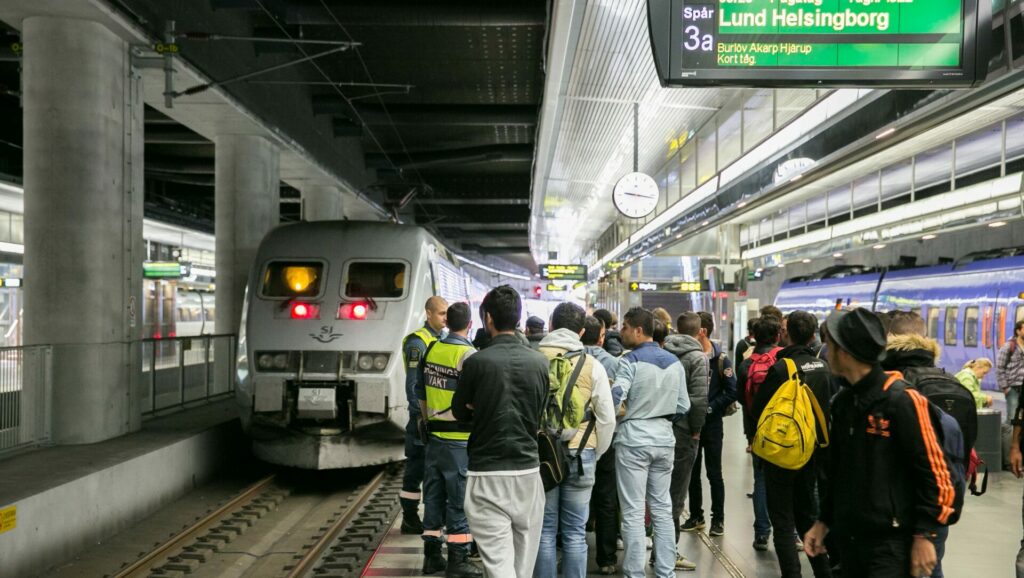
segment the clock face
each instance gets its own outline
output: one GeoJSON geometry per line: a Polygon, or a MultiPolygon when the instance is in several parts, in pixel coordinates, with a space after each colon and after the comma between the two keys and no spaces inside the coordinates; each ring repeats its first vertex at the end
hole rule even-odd
{"type": "Polygon", "coordinates": [[[648,215],[655,210],[660,198],[660,191],[657,184],[653,178],[643,173],[636,172],[625,175],[617,182],[613,191],[613,202],[620,213],[631,218],[640,218],[648,215]]]}

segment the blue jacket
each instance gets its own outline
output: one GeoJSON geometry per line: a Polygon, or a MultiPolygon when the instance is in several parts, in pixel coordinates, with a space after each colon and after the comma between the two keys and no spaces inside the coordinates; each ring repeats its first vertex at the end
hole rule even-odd
{"type": "Polygon", "coordinates": [[[625,403],[625,413],[620,422],[614,444],[632,447],[675,447],[675,437],[672,427],[673,420],[686,415],[691,405],[687,391],[685,370],[676,357],[652,342],[646,342],[621,358],[612,390],[613,404],[625,403]]]}
{"type": "Polygon", "coordinates": [[[585,351],[596,359],[605,369],[610,381],[614,381],[619,360],[614,357],[601,347],[597,346],[584,346],[585,351]]]}

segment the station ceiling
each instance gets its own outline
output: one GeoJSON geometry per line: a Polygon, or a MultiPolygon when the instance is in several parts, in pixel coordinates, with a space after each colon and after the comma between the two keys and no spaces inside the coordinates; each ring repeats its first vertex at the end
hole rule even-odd
{"type": "MultiPolygon", "coordinates": [[[[532,270],[534,266],[528,243],[530,184],[538,111],[544,85],[543,54],[547,31],[546,0],[489,1],[467,0],[209,0],[185,3],[160,0],[118,0],[113,8],[160,39],[168,22],[174,20],[177,32],[250,38],[246,40],[183,38],[178,41],[181,56],[215,82],[330,50],[336,45],[291,42],[297,40],[359,43],[353,48],[222,87],[265,122],[300,144],[335,173],[345,176],[359,191],[405,221],[428,226],[460,251],[488,259],[499,258],[532,270]]],[[[146,116],[147,214],[210,230],[213,218],[213,143],[150,108],[146,116]]],[[[21,118],[16,94],[17,61],[0,62],[0,84],[15,87],[13,96],[0,96],[0,118],[21,118]]],[[[11,151],[0,153],[0,171],[20,177],[20,156],[11,151]]],[[[20,146],[20,123],[0,121],[0,138],[20,146]]],[[[283,204],[284,215],[297,219],[297,204],[283,204]]],[[[299,192],[285,187],[281,197],[297,197],[299,192]]],[[[8,29],[4,39],[18,40],[13,29],[8,29]]]]}

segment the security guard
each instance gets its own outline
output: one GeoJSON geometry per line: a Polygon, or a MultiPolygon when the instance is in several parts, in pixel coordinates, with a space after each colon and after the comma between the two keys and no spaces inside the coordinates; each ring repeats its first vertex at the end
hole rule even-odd
{"type": "Polygon", "coordinates": [[[402,347],[406,370],[406,380],[405,385],[409,411],[409,418],[406,429],[405,442],[406,465],[400,499],[403,511],[402,534],[420,535],[423,530],[418,511],[424,474],[424,445],[419,433],[420,407],[414,391],[417,378],[417,369],[429,345],[439,338],[444,327],[448,305],[444,299],[434,295],[425,303],[426,321],[424,326],[404,338],[402,347]]]}
{"type": "Polygon", "coordinates": [[[463,507],[468,463],[467,447],[471,429],[470,424],[457,421],[450,410],[464,360],[475,351],[468,337],[471,324],[470,308],[464,303],[456,303],[449,307],[447,313],[448,336],[431,344],[420,366],[416,389],[422,415],[426,417],[427,440],[424,479],[424,500],[425,508],[423,537],[425,550],[423,573],[428,574],[446,569],[446,578],[472,578],[484,576],[482,571],[467,560],[472,539],[463,507]],[[448,557],[447,563],[441,553],[442,527],[447,529],[448,557]]]}

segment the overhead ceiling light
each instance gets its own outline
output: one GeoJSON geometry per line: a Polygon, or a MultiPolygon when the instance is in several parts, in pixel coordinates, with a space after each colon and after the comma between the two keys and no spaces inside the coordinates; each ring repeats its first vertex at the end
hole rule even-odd
{"type": "Polygon", "coordinates": [[[996,221],[998,222],[993,222],[988,224],[988,227],[993,228],[997,228],[1005,226],[1007,223],[1004,221],[996,221]]]}
{"type": "Polygon", "coordinates": [[[683,235],[682,233],[679,233],[675,235],[676,240],[677,239],[681,239],[683,235]]]}
{"type": "Polygon", "coordinates": [[[777,267],[781,269],[781,268],[785,268],[785,264],[784,263],[780,263],[777,267]]]}
{"type": "Polygon", "coordinates": [[[739,209],[740,208],[744,208],[747,204],[747,202],[746,201],[742,201],[737,205],[739,209]]]}
{"type": "Polygon", "coordinates": [[[710,223],[708,222],[710,221],[706,220],[701,223],[701,226],[706,226],[710,223]]]}
{"type": "Polygon", "coordinates": [[[662,248],[664,244],[660,243],[655,247],[658,249],[662,248]]]}
{"type": "Polygon", "coordinates": [[[811,263],[811,259],[804,259],[803,258],[802,263],[806,264],[811,263]]]}
{"type": "Polygon", "coordinates": [[[885,138],[895,133],[897,129],[895,127],[891,127],[875,136],[876,140],[885,138]]]}
{"type": "Polygon", "coordinates": [[[839,252],[835,253],[833,255],[834,258],[839,258],[843,257],[843,253],[839,252]]]}
{"type": "Polygon", "coordinates": [[[791,182],[794,182],[799,180],[804,176],[802,175],[804,174],[800,173],[791,178],[791,182]]]}
{"type": "Polygon", "coordinates": [[[930,240],[934,239],[938,236],[934,234],[926,234],[921,237],[922,240],[930,240]]]}
{"type": "Polygon", "coordinates": [[[877,244],[873,246],[873,249],[878,250],[885,248],[888,245],[884,244],[877,244]]]}

